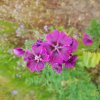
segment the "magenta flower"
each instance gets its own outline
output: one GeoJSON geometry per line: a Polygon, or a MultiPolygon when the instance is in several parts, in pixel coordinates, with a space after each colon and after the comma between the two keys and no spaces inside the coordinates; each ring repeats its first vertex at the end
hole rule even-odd
{"type": "Polygon", "coordinates": [[[24,59],[27,63],[27,67],[29,68],[31,72],[37,71],[38,72],[44,69],[45,65],[45,61],[46,63],[49,59],[49,55],[47,55],[46,51],[43,47],[39,46],[40,47],[34,46],[33,45],[31,53],[30,51],[26,51],[24,59]]]}
{"type": "Polygon", "coordinates": [[[46,37],[47,43],[46,48],[48,52],[48,53],[50,56],[50,62],[53,63],[62,63],[63,60],[68,58],[70,54],[70,51],[67,51],[70,49],[68,49],[70,46],[72,40],[63,32],[60,32],[56,30],[54,31],[50,34],[49,33],[46,37]]]}
{"type": "Polygon", "coordinates": [[[64,60],[65,66],[65,68],[73,68],[74,67],[77,60],[77,56],[70,56],[69,60],[65,61],[64,60]]]}
{"type": "Polygon", "coordinates": [[[42,46],[43,42],[42,40],[37,40],[35,44],[32,45],[34,46],[38,46],[36,47],[41,46],[42,46]]]}
{"type": "MultiPolygon", "coordinates": [[[[45,41],[39,40],[38,40],[32,45],[32,49],[31,51],[27,50],[25,51],[21,48],[16,48],[13,50],[14,54],[16,54],[18,56],[24,56],[24,61],[26,62],[27,66],[31,72],[35,72],[35,71],[39,72],[44,69],[45,65],[45,63],[50,63],[52,66],[52,68],[56,73],[61,74],[62,72],[62,66],[64,63],[66,69],[67,68],[72,68],[74,67],[77,60],[77,56],[72,56],[72,53],[76,51],[78,47],[78,43],[77,40],[71,37],[67,36],[64,32],[60,32],[57,30],[54,31],[46,36],[46,40],[45,41]]],[[[85,40],[85,42],[89,42],[90,37],[86,34],[84,34],[84,36],[83,40],[85,40]]]]}
{"type": "Polygon", "coordinates": [[[70,45],[70,49],[72,53],[73,52],[76,51],[78,47],[78,43],[76,39],[72,38],[71,37],[72,41],[70,45]]]}
{"type": "Polygon", "coordinates": [[[56,73],[61,74],[62,72],[62,64],[54,63],[53,65],[52,63],[52,68],[55,72],[56,70],[56,73]]]}
{"type": "Polygon", "coordinates": [[[14,54],[20,57],[21,56],[23,56],[25,52],[22,48],[17,48],[13,49],[14,54]]]}
{"type": "Polygon", "coordinates": [[[88,34],[84,33],[83,36],[82,40],[83,40],[84,45],[92,45],[93,44],[93,40],[92,39],[88,34]]]}

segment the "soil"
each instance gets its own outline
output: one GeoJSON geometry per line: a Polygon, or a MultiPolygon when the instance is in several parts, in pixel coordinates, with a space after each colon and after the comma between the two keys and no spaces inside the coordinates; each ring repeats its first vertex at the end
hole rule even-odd
{"type": "Polygon", "coordinates": [[[3,20],[7,20],[19,23],[23,23],[27,24],[32,27],[35,26],[33,27],[43,28],[44,25],[58,25],[58,26],[62,25],[66,28],[70,26],[71,26],[75,27],[81,31],[85,30],[84,29],[89,23],[92,19],[97,18],[99,21],[100,19],[100,0],[0,0],[0,19],[3,20]]]}

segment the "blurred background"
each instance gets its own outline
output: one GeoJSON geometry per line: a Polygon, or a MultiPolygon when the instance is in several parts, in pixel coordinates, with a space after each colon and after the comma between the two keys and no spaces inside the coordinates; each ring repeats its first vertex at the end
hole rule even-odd
{"type": "Polygon", "coordinates": [[[66,27],[73,26],[77,28],[82,31],[89,23],[93,18],[98,18],[100,21],[100,0],[76,0],[78,1],[72,0],[38,0],[21,0],[23,1],[17,0],[0,0],[0,19],[3,20],[10,21],[21,24],[26,24],[32,27],[36,27],[43,28],[44,25],[62,25],[66,27]]]}
{"type": "MultiPolygon", "coordinates": [[[[61,30],[65,29],[68,33],[77,33],[81,34],[81,33],[86,31],[87,27],[92,23],[96,25],[94,19],[98,22],[100,22],[100,0],[0,0],[0,100],[57,100],[55,99],[49,99],[51,98],[47,95],[52,95],[48,93],[46,96],[44,94],[38,93],[38,91],[42,92],[42,91],[37,85],[37,87],[32,85],[34,80],[33,80],[29,77],[33,76],[22,66],[25,66],[19,58],[15,57],[12,53],[12,49],[15,47],[24,47],[24,43],[28,46],[30,46],[33,42],[34,41],[42,37],[44,38],[45,36],[49,31],[51,28],[51,30],[58,26],[61,30]],[[29,85],[24,84],[24,82],[22,81],[24,81],[29,84],[29,85]],[[30,86],[29,81],[32,81],[30,86]],[[38,99],[36,98],[39,97],[38,99]]],[[[99,73],[100,68],[96,69],[93,73],[94,84],[96,81],[96,84],[100,84],[100,77],[95,76],[99,73]]],[[[75,99],[59,99],[62,100],[77,100],[75,99]]],[[[76,99],[79,100],[91,100],[89,99],[76,99]]],[[[100,99],[92,99],[95,100],[100,100],[100,99]]],[[[100,31],[98,28],[99,32],[100,32],[100,31]]]]}

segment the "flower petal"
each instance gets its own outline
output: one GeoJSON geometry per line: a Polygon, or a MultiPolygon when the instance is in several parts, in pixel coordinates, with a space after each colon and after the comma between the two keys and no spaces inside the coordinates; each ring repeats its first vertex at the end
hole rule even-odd
{"type": "Polygon", "coordinates": [[[70,51],[72,52],[76,51],[78,47],[78,43],[76,39],[72,38],[72,41],[70,45],[70,51]]]}
{"type": "Polygon", "coordinates": [[[45,66],[43,62],[38,62],[40,63],[37,63],[36,67],[36,71],[39,72],[44,69],[45,66]]]}
{"type": "Polygon", "coordinates": [[[63,60],[62,56],[55,52],[51,54],[50,57],[50,61],[48,62],[53,63],[62,63],[63,61],[63,60]]]}
{"type": "Polygon", "coordinates": [[[56,42],[58,40],[59,36],[59,31],[58,30],[54,30],[54,31],[46,36],[46,40],[50,43],[56,42]]]}
{"type": "Polygon", "coordinates": [[[66,46],[69,46],[71,42],[71,38],[67,36],[64,32],[61,32],[59,36],[59,41],[58,39],[59,43],[60,43],[66,46]]]}
{"type": "Polygon", "coordinates": [[[71,53],[71,50],[70,52],[69,47],[65,46],[67,47],[63,47],[60,52],[60,57],[64,60],[68,60],[71,53]]]}
{"type": "Polygon", "coordinates": [[[48,54],[44,52],[44,53],[41,54],[42,61],[45,62],[49,61],[49,55],[48,54]]]}
{"type": "Polygon", "coordinates": [[[43,42],[42,40],[37,40],[35,44],[33,44],[34,47],[34,45],[38,47],[38,46],[42,46],[43,42]]]}
{"type": "Polygon", "coordinates": [[[23,56],[25,52],[22,48],[17,48],[13,49],[14,54],[20,57],[21,56],[23,56]]]}
{"type": "Polygon", "coordinates": [[[34,61],[28,61],[27,64],[28,69],[29,68],[31,72],[34,72],[36,69],[36,65],[38,64],[34,61]]]}
{"type": "Polygon", "coordinates": [[[73,68],[74,67],[77,60],[77,56],[71,56],[69,60],[67,61],[65,61],[65,68],[73,68]]]}
{"type": "Polygon", "coordinates": [[[25,52],[24,61],[32,61],[34,57],[35,56],[31,53],[33,52],[31,52],[28,50],[25,52]]]}
{"type": "Polygon", "coordinates": [[[83,40],[84,45],[92,45],[93,44],[93,40],[92,39],[88,34],[84,33],[83,36],[82,40],[83,40]]]}
{"type": "Polygon", "coordinates": [[[38,46],[34,45],[32,47],[32,53],[35,55],[39,55],[42,51],[43,47],[42,46],[38,46]]]}
{"type": "Polygon", "coordinates": [[[55,63],[52,65],[52,69],[55,71],[59,74],[63,73],[62,72],[62,65],[57,63],[55,63]]]}

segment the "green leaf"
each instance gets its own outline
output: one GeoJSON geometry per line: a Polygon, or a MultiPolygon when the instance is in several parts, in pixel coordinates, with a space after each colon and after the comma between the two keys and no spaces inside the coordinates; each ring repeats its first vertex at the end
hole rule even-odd
{"type": "Polygon", "coordinates": [[[15,23],[10,22],[2,20],[0,20],[0,35],[6,33],[7,34],[8,33],[12,33],[16,31],[14,30],[16,30],[18,25],[15,23]]]}
{"type": "Polygon", "coordinates": [[[33,40],[26,40],[24,44],[25,45],[25,49],[31,50],[32,46],[33,42],[34,44],[33,40]]]}
{"type": "Polygon", "coordinates": [[[100,53],[98,52],[83,52],[81,56],[79,56],[79,62],[78,62],[81,66],[89,68],[93,67],[91,68],[96,67],[96,65],[98,65],[100,61],[100,53]]]}

